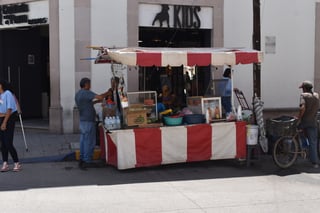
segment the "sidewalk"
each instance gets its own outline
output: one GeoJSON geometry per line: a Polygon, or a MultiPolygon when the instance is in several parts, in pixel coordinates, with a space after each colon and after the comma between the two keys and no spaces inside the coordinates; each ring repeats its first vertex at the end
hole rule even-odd
{"type": "MultiPolygon", "coordinates": [[[[17,150],[19,158],[22,163],[40,162],[44,162],[61,161],[68,157],[74,156],[74,151],[72,148],[71,144],[75,144],[79,143],[79,134],[58,134],[50,133],[48,130],[36,128],[25,128],[25,133],[28,151],[26,149],[21,129],[18,124],[15,129],[14,144],[17,150]]],[[[9,156],[9,160],[11,159],[9,156]]]]}

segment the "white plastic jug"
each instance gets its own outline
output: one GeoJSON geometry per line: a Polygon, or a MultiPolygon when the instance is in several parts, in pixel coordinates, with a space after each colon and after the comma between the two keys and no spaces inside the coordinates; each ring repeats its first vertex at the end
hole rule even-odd
{"type": "Polygon", "coordinates": [[[247,128],[247,145],[256,145],[258,142],[258,126],[256,125],[248,125],[246,126],[247,128]]]}

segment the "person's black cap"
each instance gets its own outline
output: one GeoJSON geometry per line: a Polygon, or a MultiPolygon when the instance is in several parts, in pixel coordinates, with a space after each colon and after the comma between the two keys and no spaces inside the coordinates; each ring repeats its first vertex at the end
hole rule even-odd
{"type": "Polygon", "coordinates": [[[84,88],[84,87],[86,83],[90,83],[91,82],[89,78],[82,78],[80,82],[80,87],[83,88],[84,88]]]}

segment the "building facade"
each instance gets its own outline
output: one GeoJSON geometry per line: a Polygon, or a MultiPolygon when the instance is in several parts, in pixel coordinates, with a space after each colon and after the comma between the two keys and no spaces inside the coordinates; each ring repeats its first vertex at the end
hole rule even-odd
{"type": "MultiPolygon", "coordinates": [[[[35,118],[49,117],[49,127],[52,132],[70,133],[78,130],[78,115],[74,100],[74,94],[79,88],[79,82],[82,77],[90,77],[92,81],[92,90],[99,94],[110,88],[111,66],[105,64],[95,65],[92,61],[80,59],[94,57],[97,53],[85,47],[89,45],[115,47],[140,46],[223,47],[252,47],[252,0],[195,0],[116,0],[112,1],[98,0],[0,0],[1,9],[0,28],[0,60],[1,66],[0,77],[10,80],[17,89],[17,93],[26,117],[35,118]]],[[[299,0],[286,0],[282,1],[270,0],[261,2],[262,49],[265,53],[265,59],[262,65],[262,98],[267,109],[296,108],[299,91],[297,87],[302,80],[308,79],[315,82],[315,88],[319,91],[320,75],[320,27],[320,2],[316,0],[309,1],[299,0]]],[[[252,65],[239,65],[235,68],[235,86],[244,91],[249,100],[252,95],[252,65]]],[[[127,69],[124,72],[129,92],[139,90],[139,72],[127,69]]],[[[222,68],[212,75],[219,78],[222,68]]]]}

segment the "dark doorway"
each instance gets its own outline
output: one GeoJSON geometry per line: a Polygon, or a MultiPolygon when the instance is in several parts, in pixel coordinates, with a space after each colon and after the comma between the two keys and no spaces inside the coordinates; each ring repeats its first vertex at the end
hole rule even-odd
{"type": "Polygon", "coordinates": [[[37,27],[17,28],[0,31],[0,78],[10,81],[14,89],[16,95],[20,102],[24,118],[46,118],[47,116],[49,96],[50,92],[49,79],[49,39],[48,26],[41,26],[37,27]]]}
{"type": "MultiPolygon", "coordinates": [[[[154,90],[160,93],[164,81],[168,85],[177,98],[177,106],[184,106],[186,95],[193,96],[204,95],[211,78],[210,66],[207,67],[198,67],[196,76],[195,74],[192,79],[188,79],[188,76],[184,75],[184,67],[177,67],[163,68],[159,67],[141,68],[139,72],[139,90],[154,90]],[[186,90],[186,81],[189,89],[186,90]]],[[[139,46],[144,47],[177,47],[186,48],[207,47],[211,47],[211,38],[212,30],[208,29],[179,29],[165,28],[139,27],[139,46]]]]}

